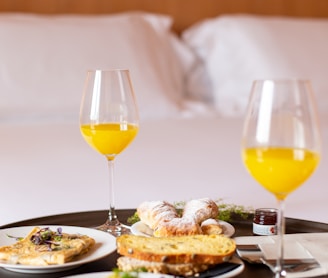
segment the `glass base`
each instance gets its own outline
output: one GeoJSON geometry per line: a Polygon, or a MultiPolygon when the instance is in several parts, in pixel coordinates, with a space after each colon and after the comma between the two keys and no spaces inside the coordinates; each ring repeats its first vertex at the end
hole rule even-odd
{"type": "Polygon", "coordinates": [[[281,270],[283,271],[279,271],[274,274],[274,278],[285,278],[287,274],[285,270],[281,270]]]}
{"type": "Polygon", "coordinates": [[[116,219],[117,220],[111,220],[113,221],[108,220],[103,224],[95,228],[98,230],[100,230],[109,233],[114,236],[117,237],[124,234],[131,234],[131,230],[130,227],[125,225],[121,223],[116,219]]]}

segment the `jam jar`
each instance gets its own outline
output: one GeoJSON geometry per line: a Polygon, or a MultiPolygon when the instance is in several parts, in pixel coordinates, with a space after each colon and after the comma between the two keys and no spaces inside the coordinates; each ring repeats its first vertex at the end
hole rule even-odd
{"type": "Polygon", "coordinates": [[[253,222],[253,234],[256,235],[275,235],[277,232],[277,226],[276,228],[277,222],[277,210],[272,208],[261,208],[255,210],[253,222]]]}

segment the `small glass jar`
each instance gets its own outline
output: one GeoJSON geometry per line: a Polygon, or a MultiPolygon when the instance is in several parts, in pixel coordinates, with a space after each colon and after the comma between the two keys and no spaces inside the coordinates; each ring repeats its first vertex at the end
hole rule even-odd
{"type": "Polygon", "coordinates": [[[253,222],[253,234],[256,235],[275,235],[277,232],[277,210],[272,208],[261,208],[255,210],[253,222]]]}

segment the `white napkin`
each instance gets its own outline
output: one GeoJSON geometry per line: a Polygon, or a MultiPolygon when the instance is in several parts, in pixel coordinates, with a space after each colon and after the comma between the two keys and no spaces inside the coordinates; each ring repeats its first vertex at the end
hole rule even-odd
{"type": "MultiPolygon", "coordinates": [[[[299,278],[306,277],[313,277],[328,274],[328,233],[302,233],[300,234],[288,234],[284,235],[284,242],[285,246],[284,251],[284,255],[286,259],[294,259],[315,258],[320,265],[320,267],[304,272],[292,273],[288,273],[286,277],[294,278],[299,277],[299,278]]],[[[277,247],[276,242],[276,236],[249,236],[245,237],[235,237],[236,244],[258,244],[260,247],[266,259],[275,259],[277,247]]]]}

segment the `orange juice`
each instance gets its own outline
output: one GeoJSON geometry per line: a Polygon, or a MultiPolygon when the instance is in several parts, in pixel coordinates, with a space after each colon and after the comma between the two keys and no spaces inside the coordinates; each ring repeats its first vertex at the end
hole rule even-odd
{"type": "Polygon", "coordinates": [[[276,196],[277,198],[282,200],[286,198],[289,193],[293,191],[303,183],[313,172],[318,164],[320,159],[319,154],[305,149],[281,148],[251,148],[243,150],[242,154],[245,165],[252,176],[265,188],[276,196]]]}
{"type": "Polygon", "coordinates": [[[116,155],[123,151],[127,146],[135,137],[138,131],[138,127],[132,124],[108,123],[103,124],[98,124],[94,125],[90,124],[81,126],[81,132],[86,142],[90,145],[100,153],[104,155],[110,160],[114,159],[116,155]]]}

